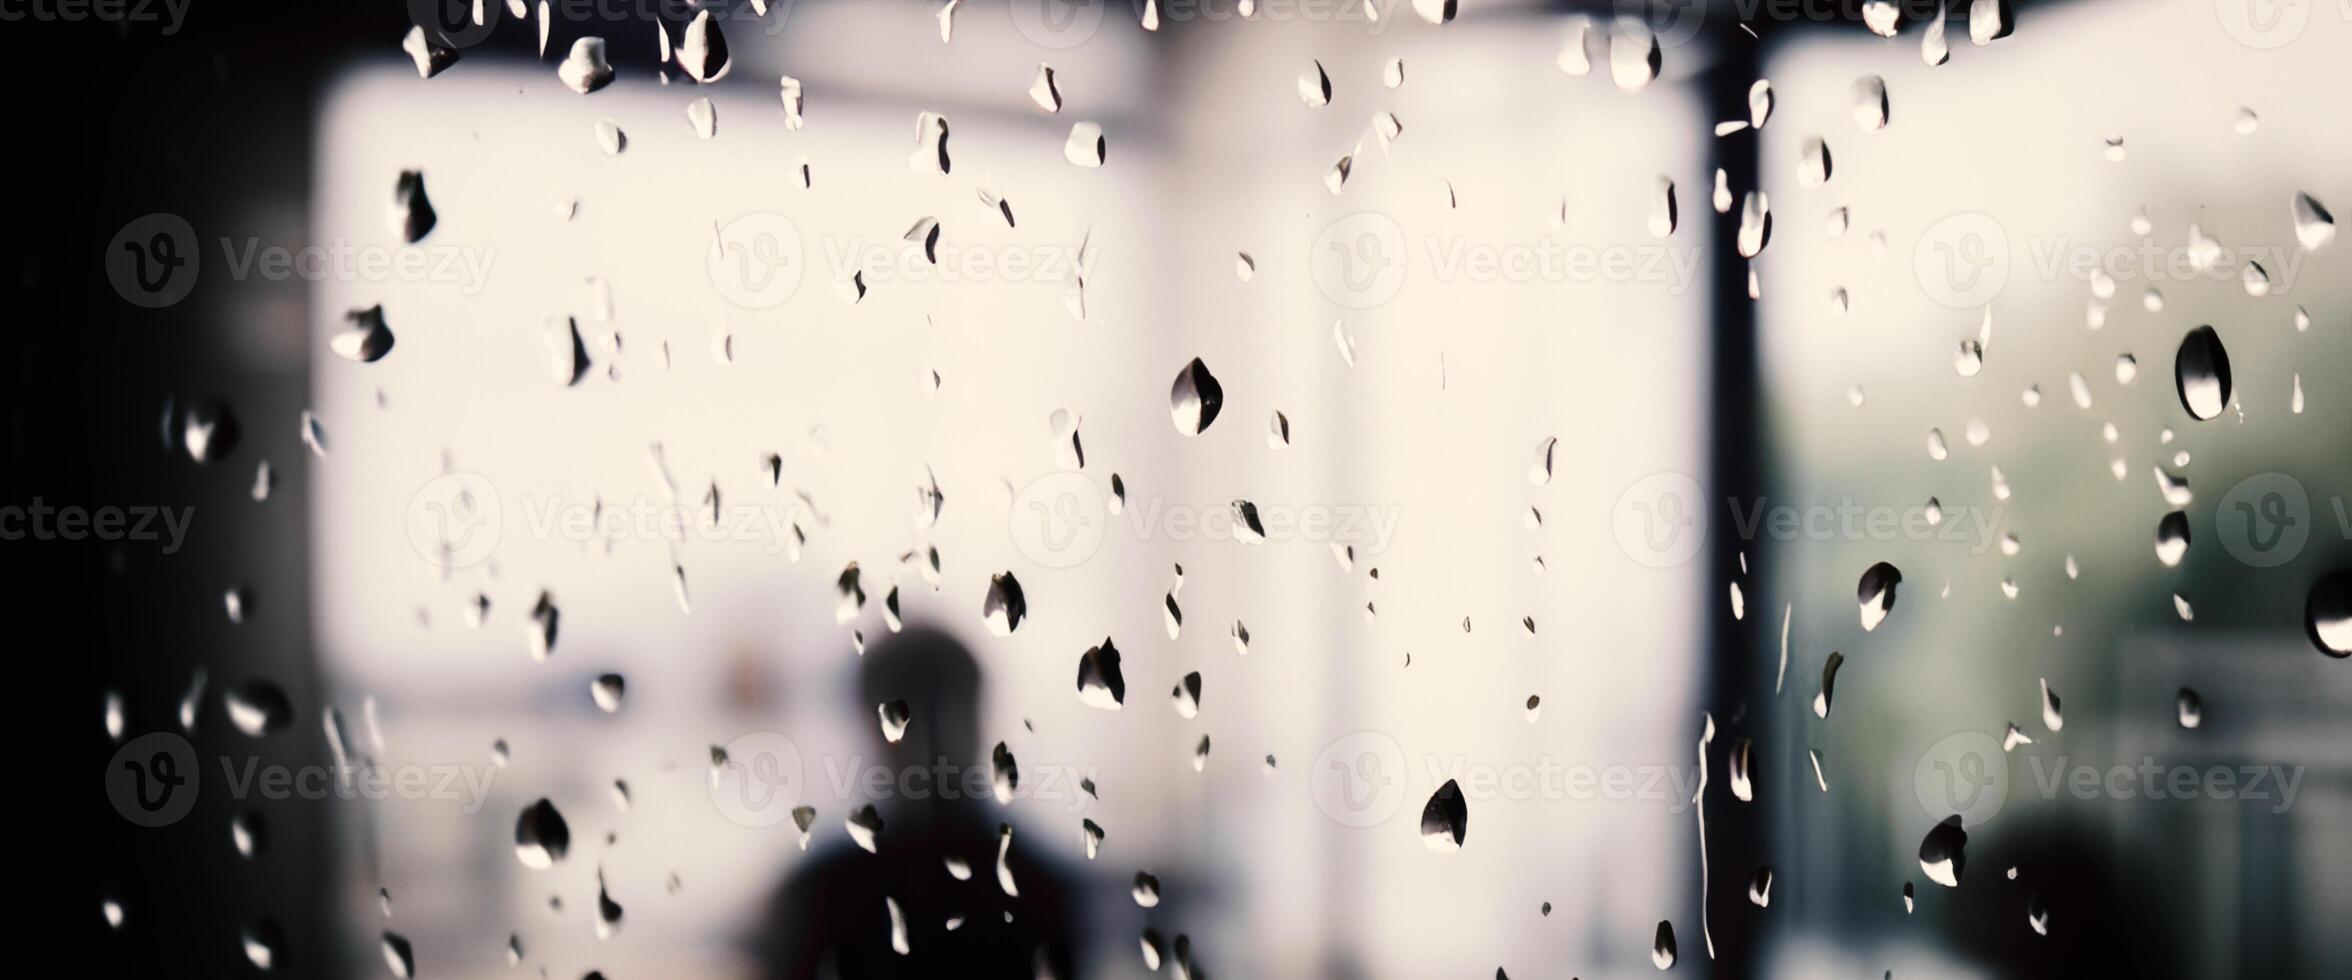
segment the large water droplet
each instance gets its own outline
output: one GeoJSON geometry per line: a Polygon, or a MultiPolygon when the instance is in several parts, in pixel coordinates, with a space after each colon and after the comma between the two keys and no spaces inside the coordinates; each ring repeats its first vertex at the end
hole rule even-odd
{"type": "Polygon", "coordinates": [[[570,837],[568,824],[549,799],[541,798],[520,812],[514,830],[515,852],[518,859],[526,868],[546,869],[561,861],[568,852],[570,837]]]}
{"type": "Polygon", "coordinates": [[[365,363],[372,363],[384,357],[394,346],[394,336],[384,319],[382,305],[352,310],[346,314],[346,329],[331,339],[329,345],[332,352],[349,360],[365,363]]]}
{"type": "Polygon", "coordinates": [[[421,78],[431,78],[455,63],[459,59],[457,50],[433,42],[421,26],[413,26],[403,39],[402,48],[412,59],[421,78]]]}
{"type": "Polygon", "coordinates": [[[622,706],[625,694],[626,684],[624,677],[616,673],[609,673],[598,676],[592,683],[591,690],[593,702],[603,711],[609,714],[617,712],[622,706]]]}
{"type": "Polygon", "coordinates": [[[1880,75],[1864,75],[1855,81],[1851,88],[1851,115],[1857,127],[1868,133],[1884,129],[1888,124],[1890,117],[1890,109],[1885,81],[1880,75]]]}
{"type": "Polygon", "coordinates": [[[2175,567],[2180,563],[2190,545],[2190,527],[2186,512],[2172,511],[2160,520],[2155,539],[2155,551],[2161,563],[2167,567],[2175,567]]]}
{"type": "Polygon", "coordinates": [[[383,958],[393,976],[407,980],[415,975],[413,947],[408,939],[398,934],[387,931],[382,934],[381,947],[383,958]]]}
{"type": "Polygon", "coordinates": [[[247,960],[256,969],[263,972],[271,972],[283,959],[285,940],[282,930],[273,920],[261,919],[247,924],[241,932],[241,944],[247,960]]]}
{"type": "Polygon", "coordinates": [[[2318,250],[2331,242],[2336,234],[2335,223],[2331,213],[2308,193],[2298,193],[2294,199],[2291,210],[2296,237],[2306,250],[2318,250]]]}
{"type": "Polygon", "coordinates": [[[1966,835],[1960,816],[1954,815],[1937,824],[1924,837],[1919,849],[1919,862],[1924,872],[1930,879],[1948,887],[1957,887],[1964,868],[1966,835]]]}
{"type": "Polygon", "coordinates": [[[405,243],[415,243],[429,233],[437,223],[437,215],[427,196],[421,171],[401,171],[397,178],[393,199],[387,209],[387,222],[393,233],[405,243]]]}
{"type": "Polygon", "coordinates": [[[717,82],[726,75],[732,66],[727,43],[710,10],[705,8],[697,13],[684,32],[675,54],[681,67],[696,83],[717,82]]]}
{"type": "Polygon", "coordinates": [[[1186,436],[1198,435],[1211,425],[1221,410],[1224,393],[1222,387],[1200,358],[1194,358],[1177,374],[1170,391],[1171,416],[1177,431],[1186,436]]]}
{"type": "Polygon", "coordinates": [[[1197,718],[1200,711],[1200,701],[1202,686],[1202,677],[1198,670],[1187,674],[1170,692],[1176,713],[1182,718],[1189,719],[1197,718]]]}
{"type": "Polygon", "coordinates": [[[1858,581],[1857,595],[1860,606],[1860,623],[1865,632],[1875,630],[1891,612],[1896,600],[1897,589],[1902,579],[1901,573],[1891,563],[1879,562],[1867,568],[1858,581]]]}
{"type": "Polygon", "coordinates": [[[2323,654],[2338,658],[2352,657],[2352,569],[2332,571],[2312,585],[2306,604],[2306,632],[2323,654]]]}
{"type": "Polygon", "coordinates": [[[952,162],[949,149],[950,126],[947,117],[928,111],[918,113],[917,126],[917,145],[908,158],[910,167],[917,173],[944,175],[952,170],[952,162]]]}
{"type": "Polygon", "coordinates": [[[1100,124],[1090,121],[1081,121],[1072,126],[1064,145],[1065,160],[1074,165],[1086,168],[1098,168],[1107,161],[1107,140],[1100,124]]]}
{"type": "Polygon", "coordinates": [[[590,36],[576,39],[564,61],[558,65],[557,74],[560,82],[575,92],[583,95],[595,92],[609,84],[614,76],[614,71],[607,59],[606,43],[603,38],[590,36]]]}
{"type": "Polygon", "coordinates": [[[1466,837],[1468,816],[1466,802],[1456,781],[1448,779],[1427,801],[1421,815],[1420,828],[1424,844],[1431,850],[1442,853],[1456,851],[1462,846],[1466,837]]]}
{"type": "Polygon", "coordinates": [[[2184,408],[2198,420],[2210,420],[2220,415],[2231,399],[2232,377],[2228,355],[2213,327],[2201,326],[2185,335],[2176,355],[2175,373],[2179,397],[2184,408]]]}
{"type": "Polygon", "coordinates": [[[903,739],[911,721],[911,709],[905,700],[894,700],[877,704],[878,721],[885,743],[896,744],[903,739]]]}
{"type": "Polygon", "coordinates": [[[1025,596],[1019,583],[1011,571],[992,575],[984,600],[982,613],[984,622],[991,633],[997,636],[1010,636],[1027,616],[1025,596]]]}

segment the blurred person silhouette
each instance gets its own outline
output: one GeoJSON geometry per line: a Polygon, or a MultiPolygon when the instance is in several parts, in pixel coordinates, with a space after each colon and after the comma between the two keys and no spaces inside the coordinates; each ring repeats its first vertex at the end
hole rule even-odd
{"type": "MultiPolygon", "coordinates": [[[[859,707],[874,738],[870,758],[892,775],[881,799],[848,800],[834,813],[819,813],[819,822],[837,822],[868,802],[883,821],[872,854],[841,836],[792,870],[773,897],[757,944],[764,977],[787,980],[919,977],[1012,978],[1072,977],[1072,878],[1014,838],[1007,859],[1015,895],[1000,885],[998,866],[1000,828],[1010,823],[989,797],[989,772],[978,739],[979,670],[963,643],[936,628],[912,627],[869,650],[860,663],[859,707]],[[902,738],[894,744],[882,738],[878,706],[904,701],[908,716],[902,738]],[[894,949],[894,928],[887,900],[895,904],[904,921],[905,950],[894,949]]],[[[874,792],[861,763],[857,792],[874,792]]]]}

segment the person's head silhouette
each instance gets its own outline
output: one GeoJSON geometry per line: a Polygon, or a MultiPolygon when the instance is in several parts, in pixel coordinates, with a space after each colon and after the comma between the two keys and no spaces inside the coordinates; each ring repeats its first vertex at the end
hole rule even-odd
{"type": "Polygon", "coordinates": [[[1019,885],[1016,894],[991,869],[1013,813],[991,802],[979,734],[980,671],[964,644],[937,628],[911,627],[870,647],[858,666],[857,711],[874,744],[872,761],[891,775],[883,784],[859,782],[853,796],[838,803],[845,811],[870,802],[885,820],[872,854],[838,838],[797,866],[779,889],[758,942],[765,976],[787,980],[945,976],[992,978],[1070,977],[1073,930],[1069,875],[1029,847],[1015,847],[1005,859],[1019,885]],[[904,735],[893,745],[882,735],[898,716],[905,719],[904,735]],[[908,943],[896,943],[895,911],[908,943]],[[950,860],[966,871],[959,877],[949,872],[950,860]]]}
{"type": "MultiPolygon", "coordinates": [[[[863,710],[872,713],[903,703],[908,721],[903,737],[896,745],[884,743],[879,750],[883,762],[893,766],[938,764],[944,758],[946,766],[961,768],[979,764],[978,712],[981,681],[977,663],[961,642],[945,632],[929,627],[911,627],[874,645],[861,659],[858,685],[863,710]]],[[[880,722],[870,729],[880,740],[880,722]]]]}

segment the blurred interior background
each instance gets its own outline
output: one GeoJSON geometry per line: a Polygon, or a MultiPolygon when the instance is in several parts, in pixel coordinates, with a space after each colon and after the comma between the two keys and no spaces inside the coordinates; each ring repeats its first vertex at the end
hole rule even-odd
{"type": "Polygon", "coordinates": [[[984,809],[1070,882],[1078,975],[1142,976],[1139,933],[1188,937],[1193,970],[1227,976],[1645,976],[1660,921],[1673,923],[1681,970],[1732,976],[2345,975],[2352,943],[2326,927],[2352,911],[2345,667],[2305,635],[2312,583],[2352,561],[2347,250],[2298,243],[2294,198],[2352,202],[2349,18],[2316,4],[2287,44],[2209,0],[2005,4],[2016,31],[1980,46],[1952,9],[1946,65],[1921,55],[1934,4],[1896,4],[1900,31],[1875,37],[1860,4],[1467,3],[1442,27],[1405,4],[1216,6],[1079,6],[1072,35],[1027,0],[965,0],[942,44],[939,3],[884,0],[719,5],[730,73],[698,86],[673,55],[697,7],[558,9],[546,26],[490,0],[480,29],[464,7],[194,5],[169,35],[150,24],[23,22],[7,28],[24,153],[8,254],[23,320],[9,404],[8,500],[193,507],[185,546],[8,541],[22,611],[62,625],[64,730],[88,734],[87,701],[119,695],[128,733],[182,729],[178,705],[201,683],[192,741],[211,781],[223,760],[461,768],[489,786],[477,808],[443,799],[233,799],[215,783],[170,827],[138,828],[83,796],[99,858],[58,904],[97,972],[248,974],[255,923],[271,923],[281,974],[381,976],[387,930],[408,941],[420,976],[755,976],[778,885],[846,840],[854,808],[907,804],[838,781],[877,752],[860,665],[905,623],[958,637],[980,665],[976,734],[1018,756],[1031,793],[984,809]],[[421,245],[481,263],[478,278],[235,274],[236,248],[399,247],[384,211],[401,172],[421,171],[438,221],[421,245]],[[2000,741],[2011,723],[2035,741],[1997,753],[2006,802],[1972,814],[1962,887],[1934,885],[1919,862],[1934,774],[1956,736],[2000,741]],[[2294,803],[2082,797],[2036,787],[2051,766],[2132,766],[2295,767],[2294,803]],[[202,248],[199,287],[161,311],[124,303],[98,260],[127,222],[160,211],[185,218],[202,248]],[[812,836],[720,806],[713,751],[774,733],[797,748],[812,836]],[[503,516],[494,553],[456,563],[419,553],[415,509],[454,473],[494,486],[503,516]],[[2307,541],[2267,568],[2225,545],[2232,487],[2280,473],[2305,493],[2307,541]],[[799,239],[798,289],[761,307],[728,293],[727,228],[780,215],[799,239]],[[1950,534],[1781,536],[1737,524],[1751,507],[1923,509],[1932,498],[1950,534]],[[1959,302],[1928,273],[1951,217],[1986,215],[2005,239],[2004,288],[1959,302]],[[2206,239],[2261,254],[2271,285],[2119,263],[2105,282],[2062,261],[2085,250],[2181,252],[2206,239]],[[1124,499],[1085,555],[1037,551],[1021,523],[1040,486],[1124,499]],[[2209,323],[2229,350],[2236,395],[2220,418],[2192,419],[2170,374],[2183,335],[2209,323]],[[1272,516],[1332,508],[1368,523],[1247,544],[1152,515],[1223,515],[1237,498],[1272,516]],[[710,510],[759,515],[754,533],[569,534],[566,515],[710,510]],[[1669,559],[1627,543],[1629,509],[1688,483],[1704,543],[1669,559]],[[1196,357],[1222,382],[1222,414],[1198,437],[1171,431],[1163,389],[1196,357]],[[1550,251],[1659,260],[1628,274],[1481,272],[1467,257],[1550,251]],[[572,855],[544,871],[513,859],[517,814],[544,797],[568,818],[572,855]],[[1126,707],[1106,714],[1071,696],[1078,655],[1109,637],[1125,652],[1126,707]],[[211,398],[230,403],[244,436],[223,459],[192,463],[176,418],[211,398]],[[1470,833],[1452,854],[1422,845],[1419,807],[1452,777],[1469,789],[1470,833]],[[284,691],[291,719],[258,740],[232,726],[220,698],[258,680],[284,691]],[[348,311],[380,305],[398,345],[372,365],[332,353],[348,311]],[[1566,769],[1664,780],[1624,795],[1473,781],[1566,769]],[[606,37],[615,81],[582,97],[555,68],[580,37],[606,37]],[[1903,571],[1895,611],[1865,632],[1851,589],[1876,561],[1903,571]],[[1372,297],[1318,273],[1335,246],[1402,275],[1372,297]],[[1016,575],[1030,617],[1007,637],[982,622],[993,575],[1016,575]],[[950,173],[909,166],[924,112],[949,120],[950,173]],[[459,60],[423,79],[399,41],[422,20],[459,60]],[[1056,273],[951,276],[958,255],[1064,262],[1056,273]],[[1332,809],[1330,765],[1375,779],[1374,810],[1332,809]],[[1079,120],[1102,126],[1104,165],[1074,167],[1063,146],[1079,120]],[[566,355],[570,323],[589,365],[574,385],[549,378],[550,330],[566,355]],[[2176,509],[2195,541],[2174,568],[2151,545],[2176,509]],[[1752,739],[1753,802],[1730,795],[1728,754],[1752,739]],[[1774,222],[1760,253],[1738,241],[1749,191],[1774,222]],[[540,596],[561,613],[551,657],[530,653],[540,596]],[[1857,124],[1864,77],[1883,78],[1887,123],[1857,124]],[[1846,657],[1827,718],[1812,707],[1832,650],[1846,657]],[[901,235],[927,217],[940,227],[938,266],[901,235]],[[777,77],[799,80],[807,125],[789,128],[777,77]],[[1028,95],[1041,61],[1056,68],[1058,113],[1028,95]],[[839,582],[853,562],[866,601],[844,622],[839,582]],[[627,678],[618,712],[589,696],[603,674],[627,678]],[[1198,671],[1197,716],[1160,701],[1198,671]],[[599,890],[627,912],[608,939],[596,929],[599,890]],[[1678,221],[1657,234],[1659,181],[1672,182],[1678,221]],[[1774,868],[1768,907],[1745,896],[1758,865],[1774,868]],[[1129,897],[1138,870],[1162,883],[1154,908],[1129,897]],[[2042,683],[2064,697],[2063,729],[2043,719],[2042,683]],[[1955,371],[1955,350],[1983,336],[1981,366],[1955,371]],[[1317,71],[1331,79],[1329,106],[1302,105],[1317,71]]]}

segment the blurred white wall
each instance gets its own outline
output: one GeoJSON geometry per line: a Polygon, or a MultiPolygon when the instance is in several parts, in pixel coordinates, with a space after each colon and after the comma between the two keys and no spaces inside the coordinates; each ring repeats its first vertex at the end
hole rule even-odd
{"type": "MultiPolygon", "coordinates": [[[[383,209],[400,170],[421,169],[441,221],[423,246],[495,251],[483,285],[333,282],[315,293],[315,399],[332,441],[316,495],[318,643],[346,712],[374,697],[391,760],[477,760],[501,737],[513,750],[482,813],[411,803],[373,804],[354,829],[353,942],[372,943],[377,880],[402,897],[402,924],[432,976],[498,972],[510,930],[551,970],[724,975],[742,967],[733,943],[797,856],[789,830],[728,822],[706,792],[707,747],[766,730],[791,738],[810,768],[864,751],[874,706],[854,703],[851,628],[879,641],[881,596],[896,583],[909,620],[941,624],[971,642],[989,680],[982,744],[1006,740],[1027,768],[1092,766],[1102,799],[1016,801],[1019,842],[1081,865],[1080,815],[1107,827],[1087,974],[1137,974],[1134,936],[1146,923],[1191,934],[1203,966],[1228,975],[1432,976],[1575,962],[1586,976],[1643,970],[1654,924],[1682,907],[1696,875],[1692,817],[1676,798],[1696,747],[1697,569],[1649,567],[1620,549],[1608,519],[1620,492],[1653,473],[1701,474],[1705,298],[1688,277],[1705,242],[1705,127],[1679,62],[1639,95],[1555,68],[1566,20],[1501,9],[1433,29],[1399,6],[1387,22],[1178,24],[1156,39],[1115,23],[1074,49],[1041,49],[989,5],[960,12],[953,44],[940,47],[927,5],[801,4],[775,37],[732,31],[737,69],[720,85],[662,84],[638,70],[588,98],[485,46],[429,82],[394,62],[355,70],[326,106],[313,235],[387,245],[383,209]],[[796,562],[758,540],[578,542],[536,534],[524,505],[671,503],[648,461],[656,442],[686,506],[716,482],[723,501],[795,516],[809,537],[796,562]],[[862,303],[844,303],[831,257],[867,245],[896,256],[908,225],[937,217],[944,247],[1044,256],[1092,243],[1085,323],[1072,320],[1060,281],[871,281],[862,303]],[[1087,561],[1051,568],[1018,547],[1018,491],[1057,471],[1050,415],[1079,412],[1089,482],[1123,481],[1128,507],[1087,561]],[[801,286],[770,310],[731,305],[705,265],[713,227],[757,211],[785,215],[804,243],[801,286]],[[444,468],[488,479],[503,501],[499,543],[486,563],[442,571],[410,546],[410,504],[444,468]],[[1619,801],[1542,788],[1474,795],[1466,849],[1435,855],[1418,841],[1417,813],[1450,768],[1664,778],[1619,801]],[[1339,531],[1356,556],[1344,570],[1325,540],[1203,541],[1135,521],[1148,508],[1217,511],[1239,496],[1267,510],[1355,509],[1394,528],[1339,531]],[[1363,310],[1338,304],[1310,268],[1335,221],[1376,214],[1407,248],[1395,295],[1363,310]],[[1317,805],[1312,770],[1368,744],[1392,748],[1407,764],[1377,788],[1394,809],[1355,827],[1317,805]],[[1637,248],[1649,277],[1465,272],[1456,255],[1637,248]],[[544,794],[571,818],[576,852],[553,871],[528,872],[507,856],[515,813],[544,794]],[[1127,653],[1128,708],[1105,715],[1071,696],[1077,654],[1108,635],[1127,653]],[[1224,414],[1197,439],[1171,431],[1168,384],[1196,356],[1224,383],[1224,414]],[[324,352],[345,310],[379,303],[399,340],[388,359],[359,366],[324,352]],[[576,388],[551,381],[542,323],[575,316],[596,364],[576,388]],[[979,629],[990,574],[1016,573],[1034,617],[1009,639],[979,629]],[[910,169],[920,111],[950,118],[951,175],[910,169]],[[524,616],[544,588],[563,610],[555,656],[531,660],[524,616]],[[1661,245],[1644,228],[1659,175],[1681,186],[1683,228],[1661,245]],[[1061,159],[1074,120],[1104,124],[1109,164],[1089,171],[1061,159]],[[833,581],[854,560],[872,600],[854,625],[833,624],[833,581]],[[589,925],[599,862],[629,920],[601,944],[589,925]],[[1123,882],[1142,867],[1171,882],[1167,916],[1132,907],[1123,882]],[[1055,63],[1066,105],[1049,117],[1022,96],[1042,59],[1055,63]],[[628,705],[610,718],[590,706],[588,680],[607,669],[628,676],[628,705]],[[1195,669],[1206,679],[1201,717],[1181,720],[1159,693],[1195,669]],[[779,70],[804,79],[807,128],[787,132],[774,89],[779,70]],[[1295,81],[1318,60],[1333,80],[1332,105],[1306,108],[1295,81]],[[909,520],[927,470],[946,496],[936,528],[909,520]],[[1184,630],[1170,641],[1160,605],[1180,562],[1184,630]],[[1544,438],[1559,439],[1551,484],[1531,488],[1525,473],[1544,438]],[[900,555],[933,544],[944,568],[936,590],[900,555]],[[716,138],[697,139],[686,104],[705,95],[716,105],[716,138]],[[1395,112],[1404,133],[1384,152],[1369,134],[1373,112],[1395,112]],[[1336,197],[1323,175],[1353,149],[1355,173],[1336,197]],[[598,150],[597,119],[628,134],[619,157],[598,150]],[[981,208],[978,186],[1010,201],[1018,227],[981,208]],[[1290,418],[1292,447],[1265,444],[1273,412],[1290,418]],[[478,631],[462,615],[477,592],[493,605],[478,631]],[[685,568],[691,613],[673,598],[672,563],[685,568]],[[1333,344],[1335,320],[1357,347],[1352,369],[1333,344]],[[633,788],[628,813],[607,799],[616,776],[633,788]],[[1402,56],[1407,82],[1385,88],[1382,65],[1402,56]],[[596,317],[595,279],[610,286],[612,319],[596,317]],[[783,457],[779,489],[759,471],[767,452],[783,457]],[[1205,772],[1190,765],[1200,735],[1215,740],[1205,772]],[[1246,658],[1228,636],[1238,618],[1254,637],[1246,658]],[[709,353],[720,330],[733,336],[731,365],[709,353]]],[[[837,841],[852,801],[825,796],[816,832],[837,841]]],[[[1701,956],[1698,923],[1679,922],[1685,956],[1701,956]]]]}

